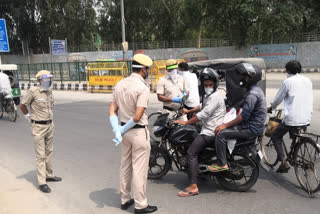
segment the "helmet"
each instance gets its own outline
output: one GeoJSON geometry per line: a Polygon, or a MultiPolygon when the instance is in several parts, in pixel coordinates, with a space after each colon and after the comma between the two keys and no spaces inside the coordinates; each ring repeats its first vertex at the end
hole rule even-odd
{"type": "Polygon", "coordinates": [[[239,84],[242,84],[243,87],[246,87],[251,86],[259,82],[262,78],[262,72],[260,68],[254,65],[247,63],[242,63],[237,66],[236,66],[235,70],[241,74],[241,75],[245,75],[249,76],[249,80],[248,81],[244,81],[244,80],[239,84]]]}
{"type": "Polygon", "coordinates": [[[219,82],[219,77],[220,77],[216,71],[214,69],[210,68],[205,68],[200,74],[200,81],[203,88],[203,82],[206,80],[210,80],[214,81],[215,85],[214,83],[214,91],[218,88],[219,82]]]}

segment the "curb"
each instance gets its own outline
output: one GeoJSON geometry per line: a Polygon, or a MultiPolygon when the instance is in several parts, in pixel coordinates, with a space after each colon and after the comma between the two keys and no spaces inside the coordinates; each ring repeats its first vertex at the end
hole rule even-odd
{"type": "MultiPolygon", "coordinates": [[[[302,69],[302,73],[315,73],[320,72],[320,68],[305,68],[307,69],[302,69]]],[[[266,72],[269,73],[284,73],[285,71],[285,69],[281,69],[274,68],[270,69],[267,69],[266,72]]]]}
{"type": "MultiPolygon", "coordinates": [[[[103,85],[97,86],[88,86],[88,84],[86,83],[70,83],[66,84],[62,83],[54,83],[52,87],[53,90],[61,90],[82,91],[101,90],[110,90],[110,91],[114,88],[111,86],[101,86],[103,85]]],[[[21,90],[25,90],[29,89],[38,85],[37,83],[20,83],[20,88],[21,90]]]]}

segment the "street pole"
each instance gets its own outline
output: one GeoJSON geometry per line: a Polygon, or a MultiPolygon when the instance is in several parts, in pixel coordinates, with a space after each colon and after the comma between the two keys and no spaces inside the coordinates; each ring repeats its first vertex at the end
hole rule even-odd
{"type": "MultiPolygon", "coordinates": [[[[124,44],[125,40],[126,42],[125,35],[125,24],[124,9],[124,0],[121,0],[120,5],[121,3],[121,16],[122,32],[122,44],[124,44]]],[[[125,52],[123,48],[123,61],[125,61],[125,52]]]]}

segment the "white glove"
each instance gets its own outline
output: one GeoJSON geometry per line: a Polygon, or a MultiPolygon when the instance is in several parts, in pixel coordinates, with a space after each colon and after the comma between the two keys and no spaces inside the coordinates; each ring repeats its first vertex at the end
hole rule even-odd
{"type": "Polygon", "coordinates": [[[24,116],[29,123],[31,123],[31,121],[30,117],[31,117],[30,113],[25,114],[24,116]]]}

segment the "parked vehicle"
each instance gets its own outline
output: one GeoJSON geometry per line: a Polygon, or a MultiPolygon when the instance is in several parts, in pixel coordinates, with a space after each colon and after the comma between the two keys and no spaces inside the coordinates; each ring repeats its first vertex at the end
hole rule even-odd
{"type": "Polygon", "coordinates": [[[12,90],[12,92],[11,92],[13,97],[12,98],[17,106],[18,104],[19,106],[20,102],[21,92],[19,84],[19,77],[17,65],[13,64],[0,64],[0,72],[2,72],[8,75],[9,77],[10,82],[12,90]]]}

